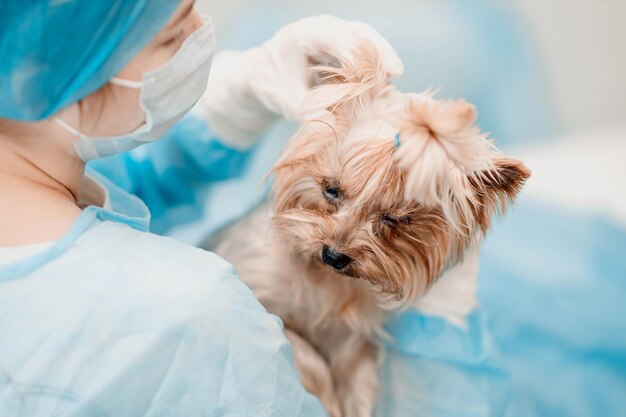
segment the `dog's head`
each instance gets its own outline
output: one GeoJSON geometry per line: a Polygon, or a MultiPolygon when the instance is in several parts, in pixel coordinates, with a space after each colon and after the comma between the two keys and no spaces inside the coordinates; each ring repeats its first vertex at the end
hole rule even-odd
{"type": "Polygon", "coordinates": [[[297,134],[291,139],[274,169],[275,215],[273,221],[275,231],[290,240],[293,255],[303,257],[337,275],[337,279],[351,278],[369,281],[378,292],[382,306],[393,308],[415,300],[439,277],[445,267],[457,263],[469,247],[476,244],[487,229],[494,213],[503,213],[530,174],[522,163],[503,156],[475,126],[476,113],[474,107],[464,101],[443,101],[435,99],[431,93],[401,94],[390,84],[371,45],[363,45],[349,62],[337,56],[338,64],[314,67],[320,85],[311,92],[305,111],[308,115],[297,134]]]}

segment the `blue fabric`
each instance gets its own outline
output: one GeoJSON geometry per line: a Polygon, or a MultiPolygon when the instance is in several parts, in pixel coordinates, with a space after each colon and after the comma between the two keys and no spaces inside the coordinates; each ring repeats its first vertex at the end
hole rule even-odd
{"type": "Polygon", "coordinates": [[[512,416],[529,417],[538,416],[571,417],[620,415],[626,406],[626,302],[626,230],[602,215],[575,211],[563,206],[555,206],[523,197],[505,220],[489,235],[482,253],[479,298],[492,318],[492,334],[502,351],[507,372],[512,376],[512,416]]]}
{"type": "Polygon", "coordinates": [[[28,121],[41,120],[97,90],[126,65],[161,29],[180,2],[179,0],[77,0],[73,1],[31,0],[22,1],[0,0],[0,85],[0,117],[28,121]]]}
{"type": "Polygon", "coordinates": [[[389,351],[381,375],[383,385],[377,412],[379,417],[442,416],[575,417],[619,415],[626,406],[626,303],[626,230],[602,216],[587,212],[580,212],[523,197],[504,220],[488,236],[482,252],[479,292],[480,307],[470,316],[467,329],[459,329],[442,319],[411,311],[397,317],[386,326],[394,339],[387,343],[389,351]]]}
{"type": "Polygon", "coordinates": [[[386,360],[380,374],[381,390],[375,417],[407,417],[418,416],[441,417],[472,417],[505,416],[509,405],[510,378],[504,369],[498,349],[491,336],[486,312],[479,307],[468,317],[466,329],[458,328],[442,318],[426,315],[415,310],[400,315],[387,324],[387,329],[393,339],[386,343],[388,350],[386,360]]]}
{"type": "Polygon", "coordinates": [[[203,118],[191,112],[178,123],[159,141],[145,145],[133,151],[89,162],[89,166],[104,175],[120,187],[143,200],[152,214],[151,231],[161,234],[165,233],[173,226],[188,222],[202,217],[206,198],[211,184],[240,176],[244,171],[248,160],[254,149],[242,151],[227,147],[219,139],[214,136],[203,118]]]}
{"type": "Polygon", "coordinates": [[[230,265],[213,254],[146,232],[149,215],[144,203],[98,176],[109,192],[113,210],[90,207],[83,211],[68,234],[39,255],[0,268],[0,415],[16,417],[47,416],[107,416],[126,417],[169,416],[325,416],[318,401],[305,392],[294,369],[292,354],[279,319],[266,313],[245,285],[237,279],[230,265]]]}

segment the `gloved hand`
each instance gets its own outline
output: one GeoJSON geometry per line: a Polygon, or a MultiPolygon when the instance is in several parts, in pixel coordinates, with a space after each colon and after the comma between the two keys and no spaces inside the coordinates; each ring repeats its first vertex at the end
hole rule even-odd
{"type": "Polygon", "coordinates": [[[391,45],[373,27],[360,22],[343,20],[332,16],[325,15],[302,19],[286,26],[261,46],[244,51],[224,51],[215,56],[207,90],[195,110],[204,114],[216,135],[228,145],[239,149],[249,147],[279,116],[294,119],[309,89],[307,67],[312,59],[338,55],[348,57],[360,42],[369,41],[378,49],[384,66],[390,77],[400,76],[404,69],[401,60],[391,45]]]}

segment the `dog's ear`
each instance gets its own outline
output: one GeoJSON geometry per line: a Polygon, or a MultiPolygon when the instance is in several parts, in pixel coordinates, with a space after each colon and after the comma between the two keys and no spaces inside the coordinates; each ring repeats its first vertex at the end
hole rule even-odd
{"type": "Polygon", "coordinates": [[[491,218],[495,214],[503,215],[509,204],[513,202],[515,198],[519,193],[526,180],[530,177],[531,171],[521,162],[504,156],[494,157],[491,163],[492,168],[486,171],[473,174],[468,177],[473,198],[469,201],[472,209],[471,218],[480,229],[484,232],[488,230],[491,218]]]}
{"type": "Polygon", "coordinates": [[[406,96],[405,115],[400,123],[399,146],[396,155],[399,167],[405,171],[405,198],[431,206],[440,206],[452,224],[464,235],[470,235],[478,227],[486,231],[490,218],[494,212],[503,212],[509,202],[515,197],[530,174],[529,170],[520,162],[504,157],[475,125],[477,115],[474,106],[462,100],[450,101],[434,100],[431,93],[406,96]]]}
{"type": "Polygon", "coordinates": [[[389,84],[389,77],[382,64],[380,56],[375,46],[370,41],[363,41],[355,50],[350,52],[350,57],[325,55],[310,60],[310,77],[311,89],[304,101],[300,116],[303,120],[312,115],[316,115],[322,112],[329,112],[333,114],[362,107],[373,99],[377,93],[389,84]]]}

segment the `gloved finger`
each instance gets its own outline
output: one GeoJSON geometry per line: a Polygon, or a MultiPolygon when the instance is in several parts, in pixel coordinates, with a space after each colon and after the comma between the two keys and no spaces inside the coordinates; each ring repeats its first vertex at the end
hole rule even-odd
{"type": "Polygon", "coordinates": [[[404,65],[396,51],[390,43],[376,30],[371,25],[356,21],[352,21],[353,30],[362,37],[367,39],[372,42],[380,54],[383,65],[390,77],[399,77],[404,71],[404,65]]]}
{"type": "Polygon", "coordinates": [[[329,15],[322,15],[302,19],[284,28],[277,36],[282,38],[286,42],[294,42],[305,55],[315,57],[326,54],[344,57],[349,60],[353,51],[364,41],[370,41],[379,52],[383,67],[390,77],[396,77],[402,74],[404,70],[403,63],[395,50],[383,36],[370,25],[355,21],[348,21],[329,15]]]}

